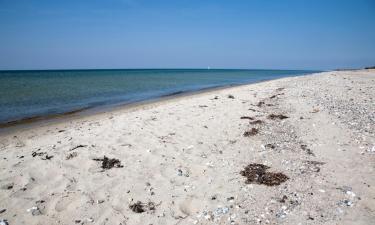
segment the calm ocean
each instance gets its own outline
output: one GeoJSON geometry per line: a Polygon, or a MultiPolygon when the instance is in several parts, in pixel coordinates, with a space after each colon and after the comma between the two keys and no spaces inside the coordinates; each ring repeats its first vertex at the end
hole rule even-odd
{"type": "Polygon", "coordinates": [[[290,76],[297,76],[312,73],[317,71],[287,70],[252,70],[204,69],[126,69],[122,70],[56,70],[34,71],[0,71],[0,123],[8,122],[32,117],[63,113],[86,108],[124,104],[156,98],[177,93],[196,91],[208,88],[256,82],[290,76]]]}

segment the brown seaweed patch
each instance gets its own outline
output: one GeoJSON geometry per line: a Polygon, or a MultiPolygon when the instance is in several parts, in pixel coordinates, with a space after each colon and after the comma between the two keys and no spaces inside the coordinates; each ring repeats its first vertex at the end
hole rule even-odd
{"type": "Polygon", "coordinates": [[[246,137],[257,135],[256,134],[260,131],[256,128],[251,128],[251,130],[244,132],[243,136],[246,137]]]}
{"type": "Polygon", "coordinates": [[[268,119],[273,119],[271,120],[280,119],[281,120],[289,118],[290,117],[280,114],[270,114],[269,116],[268,114],[268,119]]]}
{"type": "Polygon", "coordinates": [[[265,166],[267,165],[253,163],[245,167],[245,169],[240,172],[241,175],[247,178],[246,183],[249,184],[253,183],[266,185],[268,186],[272,186],[279,185],[289,179],[290,178],[282,173],[267,172],[267,170],[271,167],[265,166]]]}
{"type": "Polygon", "coordinates": [[[92,160],[97,161],[101,161],[102,163],[101,168],[105,169],[118,168],[122,168],[123,166],[122,164],[121,166],[121,161],[117,159],[113,158],[109,158],[105,156],[102,158],[96,158],[92,160]]]}

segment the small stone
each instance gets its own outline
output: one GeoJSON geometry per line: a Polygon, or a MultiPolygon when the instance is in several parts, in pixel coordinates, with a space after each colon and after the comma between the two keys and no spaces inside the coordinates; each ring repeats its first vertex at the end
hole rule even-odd
{"type": "Polygon", "coordinates": [[[32,207],[28,209],[27,208],[27,212],[32,212],[30,213],[34,216],[42,214],[41,213],[40,209],[36,206],[34,206],[32,207]]]}
{"type": "Polygon", "coordinates": [[[9,225],[8,221],[4,219],[5,220],[1,219],[0,220],[0,225],[9,225]]]}

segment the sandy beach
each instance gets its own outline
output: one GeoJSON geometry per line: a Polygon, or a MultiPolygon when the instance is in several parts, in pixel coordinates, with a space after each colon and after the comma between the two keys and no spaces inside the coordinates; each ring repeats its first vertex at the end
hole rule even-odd
{"type": "Polygon", "coordinates": [[[155,224],[371,224],[375,222],[375,70],[324,72],[306,76],[286,78],[195,94],[132,107],[126,107],[106,112],[21,128],[0,134],[0,219],[11,225],[20,224],[155,224]]]}

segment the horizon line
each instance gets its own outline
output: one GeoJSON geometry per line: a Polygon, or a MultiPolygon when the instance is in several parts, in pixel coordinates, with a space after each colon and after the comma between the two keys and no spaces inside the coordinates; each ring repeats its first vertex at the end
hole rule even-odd
{"type": "MultiPolygon", "coordinates": [[[[212,67],[206,68],[185,68],[181,67],[181,68],[176,67],[164,68],[149,68],[145,67],[147,68],[78,68],[56,69],[58,68],[50,69],[0,69],[0,72],[4,72],[33,71],[80,71],[107,70],[272,70],[279,71],[283,70],[300,71],[304,70],[307,71],[323,71],[340,70],[338,69],[293,69],[265,68],[210,68],[212,67]]],[[[356,69],[360,69],[362,68],[358,68],[356,69]]]]}

